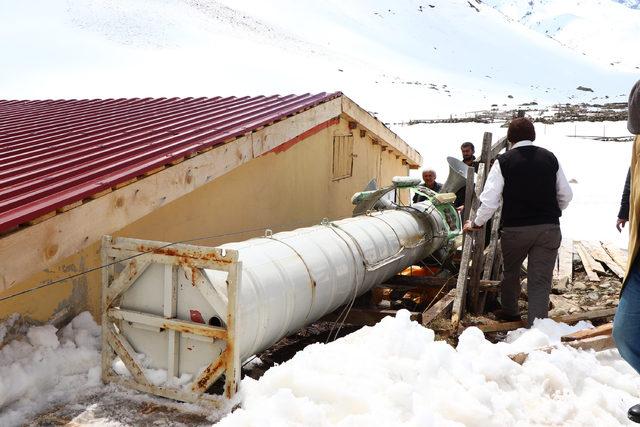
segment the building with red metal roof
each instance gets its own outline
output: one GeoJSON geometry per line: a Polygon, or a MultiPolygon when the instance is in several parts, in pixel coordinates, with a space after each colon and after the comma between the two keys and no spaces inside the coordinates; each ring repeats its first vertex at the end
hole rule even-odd
{"type": "Polygon", "coordinates": [[[199,240],[198,244],[217,244],[258,235],[265,228],[283,229],[316,223],[324,217],[337,218],[351,215],[350,197],[374,178],[383,183],[420,165],[420,155],[375,118],[338,91],[330,94],[242,97],[16,101],[0,101],[0,319],[17,310],[39,321],[88,309],[97,314],[100,277],[98,252],[101,236],[111,234],[165,241],[199,240]]]}

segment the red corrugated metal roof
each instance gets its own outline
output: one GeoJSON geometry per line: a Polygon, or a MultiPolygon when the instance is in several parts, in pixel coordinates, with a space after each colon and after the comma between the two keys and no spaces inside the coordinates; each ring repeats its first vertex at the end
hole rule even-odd
{"type": "Polygon", "coordinates": [[[192,153],[217,145],[265,125],[340,96],[338,92],[330,94],[242,97],[79,100],[0,101],[0,233],[72,203],[79,201],[192,153]]]}

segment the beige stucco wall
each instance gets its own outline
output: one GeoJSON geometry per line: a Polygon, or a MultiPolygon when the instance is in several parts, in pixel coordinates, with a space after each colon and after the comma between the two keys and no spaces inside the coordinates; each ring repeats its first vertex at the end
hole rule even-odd
{"type": "MultiPolygon", "coordinates": [[[[382,145],[374,142],[368,134],[362,138],[359,129],[350,130],[347,120],[341,119],[339,124],[326,128],[279,153],[269,153],[237,168],[120,230],[116,235],[144,239],[166,241],[181,241],[209,236],[219,236],[193,242],[200,245],[213,245],[245,239],[263,234],[267,227],[275,232],[318,223],[324,218],[337,219],[350,216],[353,208],[350,202],[351,196],[362,189],[372,178],[376,178],[379,184],[388,185],[394,175],[408,175],[409,167],[388,150],[383,151],[382,145]],[[353,176],[336,181],[332,180],[333,135],[354,134],[353,176]]],[[[97,270],[54,285],[0,302],[0,320],[17,311],[38,321],[45,321],[62,310],[68,310],[71,315],[87,309],[98,319],[101,272],[97,270]]],[[[14,294],[52,280],[56,280],[100,266],[99,245],[94,243],[81,252],[13,287],[0,296],[14,294]]]]}

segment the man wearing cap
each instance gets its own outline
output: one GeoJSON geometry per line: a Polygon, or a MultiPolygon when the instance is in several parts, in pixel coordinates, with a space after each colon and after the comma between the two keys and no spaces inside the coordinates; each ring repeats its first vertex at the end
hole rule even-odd
{"type": "MultiPolygon", "coordinates": [[[[628,262],[620,300],[614,320],[613,331],[613,336],[620,354],[636,371],[640,373],[640,269],[638,251],[640,245],[639,236],[640,204],[640,80],[632,88],[629,99],[628,131],[636,136],[633,144],[630,174],[629,237],[628,262]]],[[[631,407],[628,411],[628,419],[640,424],[640,403],[631,407]]]]}
{"type": "Polygon", "coordinates": [[[521,288],[519,276],[524,259],[528,257],[527,291],[528,295],[528,323],[530,327],[536,318],[547,318],[553,270],[562,237],[559,222],[561,211],[567,207],[572,198],[572,191],[556,156],[546,149],[532,145],[536,135],[533,123],[525,117],[511,120],[506,137],[512,145],[510,150],[499,156],[490,171],[483,191],[479,198],[481,203],[475,217],[465,223],[464,231],[468,232],[482,227],[491,217],[503,198],[501,246],[504,264],[504,277],[500,285],[502,308],[494,313],[499,320],[513,321],[521,319],[518,304],[521,288]]]}

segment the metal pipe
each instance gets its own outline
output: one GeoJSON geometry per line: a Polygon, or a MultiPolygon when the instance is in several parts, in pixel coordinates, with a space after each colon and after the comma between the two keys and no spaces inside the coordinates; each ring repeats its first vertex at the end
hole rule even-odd
{"type": "MultiPolygon", "coordinates": [[[[317,320],[429,255],[446,245],[451,240],[445,217],[427,200],[411,207],[380,211],[332,222],[326,221],[319,225],[275,234],[242,242],[225,244],[220,248],[237,250],[242,264],[242,278],[238,302],[237,328],[239,332],[236,343],[242,361],[270,346],[282,338],[317,320]]],[[[205,275],[216,289],[224,289],[225,274],[215,270],[205,270],[205,275]]]]}

